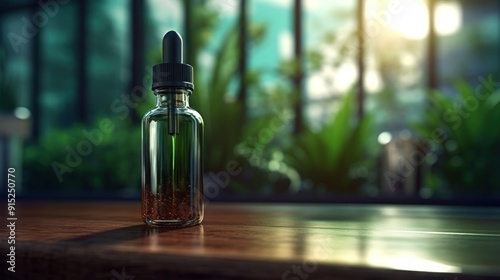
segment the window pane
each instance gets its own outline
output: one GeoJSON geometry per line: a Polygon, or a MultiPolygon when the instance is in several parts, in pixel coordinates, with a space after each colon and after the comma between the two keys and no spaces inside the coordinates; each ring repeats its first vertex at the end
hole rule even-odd
{"type": "Polygon", "coordinates": [[[4,64],[4,74],[8,82],[12,87],[12,93],[2,92],[2,96],[5,94],[10,94],[16,106],[23,106],[33,110],[32,93],[32,64],[31,66],[33,41],[25,36],[22,31],[23,23],[22,18],[30,18],[30,11],[22,11],[1,16],[0,22],[1,33],[8,36],[2,36],[2,46],[0,51],[1,60],[4,64]]]}
{"type": "MultiPolygon", "coordinates": [[[[198,55],[198,70],[196,71],[204,83],[209,83],[213,73],[212,69],[216,66],[217,60],[223,57],[217,57],[221,50],[230,51],[233,56],[231,58],[237,68],[238,63],[239,50],[236,45],[232,45],[227,39],[238,40],[239,32],[237,28],[239,23],[239,12],[240,2],[236,0],[212,0],[207,2],[207,7],[214,16],[215,20],[211,23],[210,34],[198,55]]],[[[232,99],[236,98],[239,82],[237,79],[231,79],[229,86],[224,89],[226,97],[232,99]]]]}
{"type": "Polygon", "coordinates": [[[68,127],[76,121],[75,107],[79,106],[76,102],[77,91],[76,90],[76,80],[77,76],[76,67],[76,49],[75,45],[77,33],[75,20],[76,14],[76,5],[72,3],[64,6],[60,6],[60,10],[57,16],[49,18],[47,25],[40,27],[41,52],[40,57],[41,70],[39,74],[41,78],[40,116],[41,134],[53,129],[63,127],[68,127]]]}
{"type": "Polygon", "coordinates": [[[307,104],[306,109],[308,124],[315,128],[319,128],[331,120],[331,116],[337,106],[339,101],[356,83],[358,75],[356,60],[357,51],[355,46],[356,16],[356,1],[339,2],[335,1],[304,1],[303,12],[304,16],[305,52],[308,70],[306,81],[306,100],[307,104]]]}
{"type": "Polygon", "coordinates": [[[146,43],[145,45],[147,61],[150,66],[159,63],[161,46],[161,41],[164,35],[170,30],[176,30],[182,34],[180,35],[187,36],[181,33],[184,32],[182,24],[184,11],[182,2],[175,0],[148,0],[146,6],[146,26],[145,35],[146,43]],[[168,11],[168,16],[165,16],[165,11],[168,11]]]}
{"type": "Polygon", "coordinates": [[[252,23],[263,24],[266,28],[266,34],[261,43],[252,50],[250,58],[250,69],[260,69],[264,71],[263,82],[269,85],[278,81],[278,77],[272,74],[272,70],[276,68],[281,60],[292,58],[293,48],[292,42],[293,34],[292,5],[292,0],[280,1],[273,1],[255,0],[249,2],[249,15],[252,23]]]}
{"type": "Polygon", "coordinates": [[[88,83],[87,94],[87,103],[88,113],[92,120],[103,116],[112,114],[111,105],[113,101],[119,98],[124,94],[128,94],[127,90],[130,88],[130,56],[131,52],[130,9],[130,5],[129,1],[108,0],[104,1],[90,1],[88,5],[88,15],[87,22],[88,32],[87,43],[88,59],[87,61],[88,69],[86,74],[88,83]]]}
{"type": "Polygon", "coordinates": [[[437,1],[436,6],[437,55],[438,67],[438,83],[439,91],[434,92],[438,97],[430,99],[432,107],[425,112],[427,141],[433,144],[433,160],[424,179],[425,186],[424,193],[428,196],[477,197],[486,198],[499,197],[500,175],[491,168],[498,165],[500,136],[493,124],[500,114],[498,103],[498,79],[500,75],[500,1],[437,1]],[[435,130],[441,134],[438,138],[431,133],[435,130]]]}
{"type": "MultiPolygon", "coordinates": [[[[145,10],[146,10],[145,19],[145,51],[145,64],[143,68],[144,76],[149,75],[149,79],[146,79],[144,87],[150,90],[151,88],[152,78],[151,74],[152,70],[152,66],[161,62],[161,42],[164,35],[171,30],[175,30],[179,32],[184,39],[185,37],[183,26],[183,19],[184,11],[183,7],[185,3],[184,1],[172,0],[147,0],[145,10]],[[169,11],[167,16],[165,16],[165,11],[169,11]]],[[[155,96],[151,93],[147,97],[148,102],[145,102],[141,112],[144,113],[154,105],[155,96]]],[[[184,53],[185,62],[191,59],[184,53]]],[[[197,70],[195,73],[195,77],[197,77],[197,70]]]]}
{"type": "Polygon", "coordinates": [[[390,195],[395,196],[418,195],[418,185],[420,165],[411,166],[412,170],[402,179],[394,183],[389,176],[401,171],[401,162],[417,149],[410,130],[412,123],[423,117],[422,113],[425,107],[427,96],[426,73],[427,49],[429,30],[429,19],[427,1],[423,0],[403,1],[375,0],[365,1],[364,17],[363,48],[365,52],[365,90],[366,96],[365,109],[367,116],[373,118],[373,130],[375,134],[370,149],[379,151],[371,157],[379,157],[376,167],[375,178],[367,189],[367,193],[385,196],[390,195]]]}
{"type": "MultiPolygon", "coordinates": [[[[248,101],[247,105],[250,109],[250,113],[267,113],[262,111],[265,96],[262,95],[266,93],[279,93],[283,89],[289,91],[291,84],[290,79],[277,71],[281,65],[286,62],[290,62],[293,58],[293,1],[289,0],[283,1],[274,1],[254,0],[248,2],[248,19],[252,26],[262,26],[265,32],[263,37],[259,43],[251,46],[248,53],[248,70],[259,74],[260,89],[255,93],[252,92],[248,94],[248,101]]],[[[284,94],[291,100],[290,93],[288,92],[284,94]]],[[[284,104],[274,104],[279,106],[284,104]]]]}
{"type": "Polygon", "coordinates": [[[425,0],[405,1],[368,0],[365,7],[365,30],[363,36],[365,44],[365,90],[367,94],[366,111],[373,113],[376,120],[376,126],[379,131],[398,131],[405,128],[411,120],[419,117],[426,97],[425,73],[427,56],[426,52],[428,31],[428,10],[425,0]]]}
{"type": "Polygon", "coordinates": [[[438,29],[437,55],[439,68],[439,84],[442,89],[450,88],[456,80],[460,78],[474,83],[478,83],[477,77],[492,74],[497,78],[500,74],[500,18],[499,14],[500,10],[500,2],[493,0],[483,0],[481,1],[438,1],[436,8],[436,22],[438,29]]]}

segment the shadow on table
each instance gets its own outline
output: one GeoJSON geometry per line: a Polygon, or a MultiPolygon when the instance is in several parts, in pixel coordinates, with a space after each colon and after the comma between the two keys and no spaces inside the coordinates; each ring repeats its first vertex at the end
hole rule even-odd
{"type": "Polygon", "coordinates": [[[182,231],[186,231],[187,234],[193,234],[193,228],[197,228],[202,226],[197,226],[188,228],[176,229],[147,227],[146,225],[136,225],[96,233],[70,239],[64,240],[59,243],[75,246],[91,246],[108,245],[121,244],[128,241],[136,240],[146,238],[154,237],[160,234],[171,232],[176,232],[176,235],[181,234],[182,231]]]}

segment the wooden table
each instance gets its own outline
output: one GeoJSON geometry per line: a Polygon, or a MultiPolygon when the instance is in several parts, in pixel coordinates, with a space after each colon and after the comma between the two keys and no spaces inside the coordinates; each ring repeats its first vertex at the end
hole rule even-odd
{"type": "Polygon", "coordinates": [[[112,279],[116,280],[167,279],[396,279],[500,279],[500,208],[478,208],[431,206],[249,204],[211,204],[207,206],[205,220],[201,226],[172,230],[145,227],[140,219],[140,202],[24,202],[17,204],[16,239],[15,249],[16,273],[6,270],[7,233],[2,225],[1,246],[2,279],[112,279]]]}

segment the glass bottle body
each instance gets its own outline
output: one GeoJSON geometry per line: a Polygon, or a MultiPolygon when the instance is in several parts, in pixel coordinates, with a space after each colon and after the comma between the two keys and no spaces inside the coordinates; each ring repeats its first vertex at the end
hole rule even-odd
{"type": "Polygon", "coordinates": [[[142,121],[142,218],[147,225],[156,226],[183,227],[199,224],[203,218],[203,172],[202,161],[203,139],[203,121],[199,113],[188,106],[188,95],[192,92],[184,89],[156,89],[155,93],[157,97],[157,106],[146,114],[142,121]]]}

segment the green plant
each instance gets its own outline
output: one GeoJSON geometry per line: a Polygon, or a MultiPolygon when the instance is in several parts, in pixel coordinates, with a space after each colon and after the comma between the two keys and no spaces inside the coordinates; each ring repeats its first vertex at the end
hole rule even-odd
{"type": "MultiPolygon", "coordinates": [[[[197,88],[201,89],[200,100],[196,103],[204,119],[206,132],[205,167],[207,171],[221,171],[230,160],[237,160],[242,167],[249,176],[239,176],[232,181],[232,190],[247,192],[270,192],[279,189],[287,190],[296,181],[294,172],[283,163],[273,166],[278,152],[273,141],[276,135],[264,142],[255,139],[259,138],[259,133],[269,127],[268,121],[275,116],[276,112],[271,111],[277,109],[274,101],[283,99],[284,92],[278,89],[272,90],[262,88],[260,79],[261,73],[257,70],[249,72],[244,79],[244,85],[257,101],[259,111],[256,116],[251,116],[248,111],[249,103],[236,98],[228,98],[228,92],[232,82],[238,79],[237,65],[238,57],[238,31],[236,23],[221,42],[223,42],[215,54],[214,64],[206,80],[199,79],[197,88]],[[243,154],[237,151],[237,147],[253,140],[255,141],[246,148],[251,149],[250,154],[243,154]],[[253,146],[257,140],[259,147],[253,146]]],[[[252,44],[257,44],[265,33],[264,26],[253,26],[250,31],[252,44]]]]}
{"type": "MultiPolygon", "coordinates": [[[[266,119],[272,118],[275,113],[270,109],[276,109],[275,102],[278,98],[282,100],[283,91],[266,89],[261,86],[262,69],[249,70],[242,81],[248,93],[247,101],[242,100],[237,97],[235,85],[239,84],[241,78],[238,71],[239,51],[238,43],[239,37],[239,25],[236,21],[222,36],[220,42],[211,53],[213,57],[213,63],[204,68],[198,62],[199,55],[211,42],[218,20],[217,13],[204,0],[190,1],[183,1],[184,7],[192,17],[184,37],[186,45],[186,61],[193,64],[195,71],[195,90],[189,104],[203,116],[205,127],[205,135],[204,166],[206,173],[217,172],[225,169],[228,162],[235,160],[244,172],[231,179],[231,188],[225,191],[232,192],[257,192],[273,190],[275,182],[288,182],[292,171],[282,165],[277,169],[269,170],[269,164],[275,156],[276,147],[267,141],[264,146],[255,149],[249,144],[248,148],[252,150],[250,155],[240,153],[237,147],[247,144],[258,135],[260,131],[268,126],[266,119]],[[258,162],[250,162],[250,158],[259,158],[258,162]],[[250,103],[258,109],[250,109],[250,103]]],[[[248,44],[254,46],[260,43],[266,32],[264,25],[250,24],[249,29],[248,44]]],[[[160,60],[160,49],[151,56],[156,61],[160,60]]]]}
{"type": "Polygon", "coordinates": [[[288,192],[293,193],[299,190],[300,186],[300,177],[295,169],[288,165],[284,160],[284,155],[282,147],[289,138],[290,131],[289,126],[293,114],[286,109],[272,111],[273,114],[255,118],[248,124],[244,130],[244,140],[236,145],[234,149],[238,162],[247,162],[249,175],[241,186],[236,182],[235,187],[247,191],[253,191],[263,193],[288,192]]]}
{"type": "Polygon", "coordinates": [[[427,140],[433,147],[434,151],[438,156],[438,161],[433,165],[430,173],[426,175],[425,187],[432,189],[438,193],[449,190],[458,195],[472,195],[487,196],[500,194],[500,173],[497,172],[498,160],[500,156],[500,131],[494,126],[494,122],[500,119],[500,90],[493,91],[492,83],[488,89],[484,88],[476,93],[473,87],[462,80],[455,85],[456,95],[448,95],[442,92],[436,91],[429,94],[430,106],[426,109],[424,121],[414,126],[422,138],[427,140]]]}
{"type": "Polygon", "coordinates": [[[318,132],[308,127],[293,139],[291,144],[286,153],[285,161],[299,172],[302,179],[312,180],[314,190],[347,193],[358,193],[368,177],[368,170],[374,165],[373,156],[366,156],[370,153],[376,153],[378,145],[371,131],[371,116],[367,115],[360,120],[355,119],[354,113],[354,91],[350,91],[345,97],[337,112],[329,123],[318,132]],[[363,171],[357,173],[357,169],[363,171]]]}
{"type": "MultiPolygon", "coordinates": [[[[186,49],[186,62],[193,64],[195,72],[194,79],[195,89],[189,104],[203,116],[205,128],[205,171],[216,171],[223,170],[228,161],[235,158],[234,147],[246,138],[244,127],[253,121],[247,115],[247,104],[242,100],[228,96],[231,88],[240,78],[238,71],[238,60],[239,54],[238,41],[239,37],[238,28],[238,22],[234,23],[223,36],[213,53],[213,64],[204,69],[198,59],[204,48],[211,43],[216,26],[219,22],[218,12],[204,0],[187,0],[182,2],[184,9],[189,10],[185,15],[191,18],[185,19],[191,23],[183,36],[186,49]]],[[[258,44],[265,33],[265,27],[258,25],[251,25],[249,33],[249,44],[258,44]]],[[[258,74],[252,72],[242,79],[248,91],[257,86],[258,74]]],[[[161,61],[161,50],[157,49],[151,56],[154,61],[161,61]]]]}
{"type": "Polygon", "coordinates": [[[114,192],[129,191],[137,194],[140,188],[140,166],[141,162],[140,153],[140,128],[118,120],[112,121],[114,128],[111,133],[102,133],[102,140],[93,144],[83,131],[95,131],[100,126],[96,125],[86,127],[78,123],[70,128],[55,130],[44,135],[38,142],[27,147],[24,154],[25,185],[33,192],[43,191],[50,187],[52,190],[63,193],[92,192],[114,192]],[[82,142],[91,143],[91,150],[88,154],[83,146],[82,142]],[[78,149],[85,152],[79,154],[78,149]],[[80,156],[81,160],[75,158],[80,156]]]}

